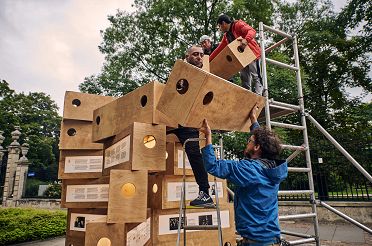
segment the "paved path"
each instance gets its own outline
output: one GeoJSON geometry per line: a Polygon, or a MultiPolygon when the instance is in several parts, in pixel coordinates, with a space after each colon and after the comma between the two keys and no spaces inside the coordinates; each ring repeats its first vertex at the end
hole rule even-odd
{"type": "MultiPolygon", "coordinates": [[[[347,224],[322,224],[321,222],[320,226],[320,230],[321,245],[332,246],[344,246],[348,245],[357,246],[372,246],[372,235],[353,225],[349,223],[347,224]]],[[[290,221],[286,222],[281,222],[281,226],[283,230],[308,234],[314,233],[313,224],[303,222],[297,223],[290,221]]],[[[42,241],[37,241],[13,245],[14,246],[64,246],[65,242],[65,237],[59,237],[48,240],[42,241]]],[[[299,239],[290,236],[285,236],[288,241],[299,239]]],[[[304,245],[316,245],[314,244],[301,244],[304,245]]],[[[371,225],[368,226],[372,229],[371,225]]]]}

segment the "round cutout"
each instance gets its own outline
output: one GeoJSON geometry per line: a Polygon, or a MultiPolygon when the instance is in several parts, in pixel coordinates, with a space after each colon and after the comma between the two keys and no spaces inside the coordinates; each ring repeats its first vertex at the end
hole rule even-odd
{"type": "Polygon", "coordinates": [[[70,136],[75,136],[76,134],[76,130],[73,128],[71,128],[67,130],[67,134],[70,136]]]}
{"type": "Polygon", "coordinates": [[[233,245],[229,242],[225,242],[224,246],[231,246],[233,245]]]}
{"type": "Polygon", "coordinates": [[[81,105],[81,101],[78,99],[73,99],[72,101],[72,105],[75,107],[79,107],[81,105]]]}
{"type": "Polygon", "coordinates": [[[154,184],[152,188],[152,191],[154,194],[158,192],[158,185],[156,184],[154,184]]]}
{"type": "Polygon", "coordinates": [[[165,158],[168,159],[168,155],[169,156],[167,151],[166,150],[165,158]]]}
{"type": "Polygon", "coordinates": [[[111,240],[105,237],[102,238],[98,241],[97,246],[111,246],[111,240]]]}
{"type": "Polygon", "coordinates": [[[145,95],[144,94],[141,98],[141,106],[144,107],[146,106],[147,102],[147,96],[145,95]]]}
{"type": "Polygon", "coordinates": [[[96,119],[96,124],[99,125],[100,123],[100,116],[97,116],[96,119]]]}
{"type": "Polygon", "coordinates": [[[176,84],[176,91],[180,94],[184,94],[188,91],[189,85],[188,81],[185,79],[180,79],[176,84]]]}
{"type": "Polygon", "coordinates": [[[211,92],[209,92],[204,96],[203,101],[203,105],[206,105],[210,103],[213,99],[213,92],[209,91],[211,92]]]}
{"type": "Polygon", "coordinates": [[[156,140],[154,136],[150,135],[146,135],[143,140],[144,144],[146,148],[154,148],[156,145],[156,140]]]}
{"type": "Polygon", "coordinates": [[[240,46],[238,47],[237,48],[238,52],[243,53],[244,52],[244,48],[243,50],[240,46]]]}
{"type": "Polygon", "coordinates": [[[230,55],[227,55],[226,58],[228,62],[232,62],[233,59],[232,58],[230,55]]]}
{"type": "Polygon", "coordinates": [[[135,194],[136,190],[136,188],[134,184],[130,183],[127,183],[123,185],[121,189],[121,194],[125,197],[131,197],[135,194]]]}

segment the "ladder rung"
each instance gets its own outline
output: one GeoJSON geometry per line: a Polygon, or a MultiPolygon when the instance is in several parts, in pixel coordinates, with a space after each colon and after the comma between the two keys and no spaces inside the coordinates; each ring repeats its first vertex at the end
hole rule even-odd
{"type": "Polygon", "coordinates": [[[270,106],[277,106],[286,108],[293,109],[291,110],[296,111],[301,110],[301,107],[297,105],[290,104],[276,101],[275,101],[272,97],[269,101],[270,106]]]}
{"type": "Polygon", "coordinates": [[[218,225],[192,225],[188,226],[184,226],[184,229],[187,230],[218,230],[218,225]]]}
{"type": "Polygon", "coordinates": [[[311,170],[310,168],[306,168],[292,167],[288,167],[288,172],[310,172],[311,170]]]}
{"type": "Polygon", "coordinates": [[[267,58],[266,57],[266,61],[273,64],[281,67],[290,69],[296,71],[300,70],[297,68],[299,67],[297,67],[290,65],[274,60],[267,58]]]}
{"type": "Polygon", "coordinates": [[[283,221],[286,220],[298,219],[307,218],[312,218],[316,217],[316,214],[314,213],[310,213],[308,214],[303,214],[289,215],[279,216],[279,220],[283,221]]]}
{"type": "Polygon", "coordinates": [[[307,238],[314,238],[314,236],[312,235],[310,235],[302,233],[289,231],[283,230],[281,230],[281,234],[289,235],[298,237],[307,238]]]}
{"type": "Polygon", "coordinates": [[[305,151],[307,148],[303,146],[286,145],[285,145],[284,144],[280,145],[283,147],[281,148],[293,150],[298,150],[305,151]]]}
{"type": "Polygon", "coordinates": [[[296,245],[308,243],[312,242],[316,242],[316,239],[314,238],[308,238],[306,239],[302,239],[291,241],[289,241],[290,245],[296,245]]]}
{"type": "Polygon", "coordinates": [[[303,130],[306,128],[303,126],[296,125],[283,123],[272,121],[270,121],[270,122],[272,126],[276,126],[286,128],[292,129],[303,130]]]}
{"type": "Polygon", "coordinates": [[[287,190],[285,191],[280,191],[279,190],[278,195],[293,195],[308,194],[313,194],[313,191],[311,190],[287,190]]]}

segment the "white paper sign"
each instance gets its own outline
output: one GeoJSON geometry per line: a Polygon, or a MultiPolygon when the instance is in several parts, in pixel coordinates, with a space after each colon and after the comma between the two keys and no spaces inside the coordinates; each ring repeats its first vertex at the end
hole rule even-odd
{"type": "Polygon", "coordinates": [[[73,156],[69,157],[65,157],[65,168],[64,172],[67,173],[83,173],[98,172],[102,172],[103,156],[73,156]]]}
{"type": "Polygon", "coordinates": [[[104,168],[112,167],[121,163],[129,161],[130,157],[130,135],[127,136],[115,144],[111,146],[105,150],[105,157],[104,168]]]}
{"type": "Polygon", "coordinates": [[[90,214],[85,214],[71,213],[70,224],[70,230],[77,231],[86,231],[86,224],[93,221],[98,222],[105,222],[107,221],[107,217],[106,215],[90,214]]]}
{"type": "MultiPolygon", "coordinates": [[[[218,212],[214,211],[207,212],[191,213],[186,214],[187,221],[187,225],[191,226],[192,225],[217,225],[217,213],[218,212]]],[[[174,214],[170,215],[159,215],[159,235],[173,234],[177,234],[178,228],[179,214],[174,214]]],[[[228,210],[220,212],[221,218],[221,228],[230,228],[229,212],[228,210]]],[[[196,230],[188,230],[188,232],[198,231],[196,230]]],[[[183,222],[181,225],[181,230],[182,228],[183,222]]]]}
{"type": "Polygon", "coordinates": [[[109,189],[109,184],[94,184],[90,185],[67,185],[66,194],[66,202],[104,202],[108,201],[109,189]]]}
{"type": "MultiPolygon", "coordinates": [[[[181,168],[182,170],[183,166],[183,150],[178,150],[178,168],[181,168]]],[[[185,168],[187,169],[191,169],[191,166],[188,158],[186,154],[185,168]]]]}
{"type": "MultiPolygon", "coordinates": [[[[180,201],[181,197],[181,194],[182,182],[169,182],[167,185],[167,201],[180,201]]],[[[198,195],[199,191],[199,187],[196,182],[186,182],[186,200],[191,200],[195,199],[198,195]]],[[[217,182],[217,188],[218,196],[219,198],[223,198],[223,183],[221,182],[217,182]]],[[[214,199],[215,195],[215,183],[213,182],[209,182],[210,187],[209,189],[209,193],[214,199]]]]}
{"type": "Polygon", "coordinates": [[[127,233],[127,246],[134,246],[145,245],[146,242],[150,239],[151,233],[151,221],[149,217],[146,221],[140,224],[127,233]]]}

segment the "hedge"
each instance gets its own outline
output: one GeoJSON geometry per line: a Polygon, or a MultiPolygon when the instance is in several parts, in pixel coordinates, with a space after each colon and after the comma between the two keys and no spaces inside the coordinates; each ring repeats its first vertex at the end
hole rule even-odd
{"type": "Polygon", "coordinates": [[[65,234],[67,220],[66,217],[66,211],[56,210],[45,210],[26,208],[0,208],[0,245],[6,245],[23,242],[37,240],[45,239],[53,237],[60,236],[65,234]]]}

